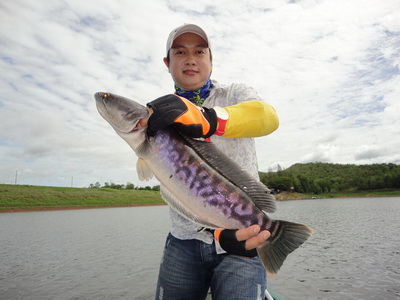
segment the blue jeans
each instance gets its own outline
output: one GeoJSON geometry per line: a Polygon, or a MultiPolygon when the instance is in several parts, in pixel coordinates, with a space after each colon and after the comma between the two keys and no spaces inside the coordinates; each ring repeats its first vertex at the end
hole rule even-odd
{"type": "Polygon", "coordinates": [[[156,296],[157,300],[181,300],[185,299],[192,300],[199,299],[204,300],[210,287],[213,300],[252,299],[264,299],[264,292],[266,288],[266,273],[258,257],[252,258],[247,258],[234,255],[224,254],[216,254],[215,248],[215,244],[210,245],[198,240],[181,240],[176,238],[169,234],[165,245],[163,258],[161,262],[157,287],[156,296]]]}

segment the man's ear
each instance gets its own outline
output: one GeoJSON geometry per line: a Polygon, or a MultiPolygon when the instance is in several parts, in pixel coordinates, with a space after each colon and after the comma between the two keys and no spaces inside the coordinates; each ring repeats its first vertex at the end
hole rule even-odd
{"type": "Polygon", "coordinates": [[[169,67],[169,61],[167,57],[164,57],[163,59],[164,63],[167,67],[168,69],[169,67]]]}

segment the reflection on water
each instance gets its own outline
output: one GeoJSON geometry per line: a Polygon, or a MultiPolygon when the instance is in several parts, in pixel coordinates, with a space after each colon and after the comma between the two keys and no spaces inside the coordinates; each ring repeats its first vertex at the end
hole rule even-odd
{"type": "Polygon", "coordinates": [[[329,199],[283,202],[279,202],[278,211],[274,217],[302,222],[316,229],[314,236],[301,248],[289,256],[277,278],[269,279],[269,286],[286,299],[297,299],[299,295],[307,299],[400,299],[400,234],[400,224],[397,216],[400,210],[400,198],[364,198],[362,199],[329,199]]]}
{"type": "MultiPolygon", "coordinates": [[[[96,209],[0,214],[0,299],[153,299],[158,269],[164,242],[169,226],[168,207],[155,207],[96,209]]],[[[314,236],[305,244],[288,257],[277,277],[269,280],[269,288],[286,299],[400,299],[400,244],[398,215],[400,210],[400,198],[369,198],[365,199],[339,199],[278,202],[278,210],[272,217],[303,223],[316,229],[314,236]]]]}
{"type": "Polygon", "coordinates": [[[0,299],[148,299],[152,297],[164,241],[169,227],[168,210],[164,207],[122,208],[58,211],[0,214],[0,242],[1,246],[0,299]]]}

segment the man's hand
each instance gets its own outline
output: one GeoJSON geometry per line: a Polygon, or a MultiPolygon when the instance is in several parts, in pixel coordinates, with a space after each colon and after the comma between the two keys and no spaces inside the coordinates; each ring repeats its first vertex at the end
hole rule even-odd
{"type": "Polygon", "coordinates": [[[252,257],[257,256],[256,248],[262,245],[270,236],[270,232],[266,230],[260,232],[260,225],[253,225],[246,228],[240,229],[238,230],[220,229],[215,230],[214,235],[216,239],[220,244],[223,249],[228,253],[248,257],[252,257]]]}
{"type": "Polygon", "coordinates": [[[158,130],[163,129],[171,125],[175,125],[178,130],[187,136],[195,138],[201,137],[206,138],[210,137],[215,132],[217,125],[217,116],[214,110],[215,109],[203,108],[198,107],[185,98],[172,94],[158,98],[146,105],[154,111],[149,118],[147,132],[150,136],[154,136],[158,130]]]}

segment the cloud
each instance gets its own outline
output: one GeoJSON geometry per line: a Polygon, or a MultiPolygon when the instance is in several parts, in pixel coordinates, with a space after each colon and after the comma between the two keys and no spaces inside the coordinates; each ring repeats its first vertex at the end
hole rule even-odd
{"type": "Polygon", "coordinates": [[[141,185],[136,176],[134,154],[127,144],[118,137],[96,111],[93,94],[99,91],[110,91],[133,99],[143,104],[172,91],[173,85],[162,59],[165,55],[165,40],[171,30],[183,23],[195,22],[207,30],[212,43],[213,59],[213,78],[222,83],[241,82],[253,86],[264,99],[275,107],[280,118],[280,128],[273,134],[256,140],[260,171],[279,165],[286,167],[299,162],[320,161],[338,163],[374,163],[387,162],[400,163],[399,117],[400,41],[400,8],[397,0],[315,1],[255,1],[248,3],[209,0],[193,3],[181,0],[142,2],[122,1],[39,1],[16,0],[0,3],[0,120],[0,183],[14,183],[16,170],[21,184],[70,185],[72,176],[75,186],[86,186],[97,181],[130,182],[141,185]]]}
{"type": "Polygon", "coordinates": [[[371,160],[379,158],[380,156],[384,156],[386,151],[384,147],[373,145],[361,145],[356,151],[355,155],[354,156],[355,160],[371,160]]]}

